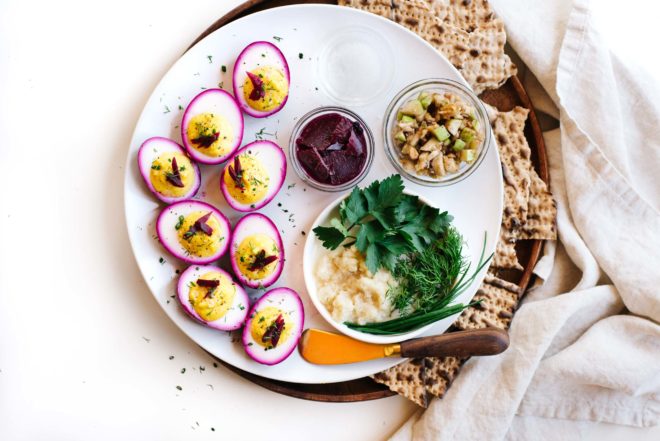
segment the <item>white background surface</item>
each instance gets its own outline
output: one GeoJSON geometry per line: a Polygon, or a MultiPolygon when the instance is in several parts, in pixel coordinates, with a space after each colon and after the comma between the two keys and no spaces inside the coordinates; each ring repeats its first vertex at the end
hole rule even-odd
{"type": "MultiPolygon", "coordinates": [[[[123,166],[131,134],[141,109],[159,79],[196,36],[237,3],[228,0],[117,2],[112,3],[5,1],[0,2],[0,440],[175,439],[251,439],[377,440],[386,438],[415,410],[413,405],[398,397],[371,402],[347,404],[322,404],[284,397],[257,387],[221,367],[213,368],[212,360],[181,333],[153,300],[137,269],[129,247],[123,212],[123,166]]],[[[572,423],[583,439],[658,439],[659,431],[600,425],[586,429],[572,423]]]]}

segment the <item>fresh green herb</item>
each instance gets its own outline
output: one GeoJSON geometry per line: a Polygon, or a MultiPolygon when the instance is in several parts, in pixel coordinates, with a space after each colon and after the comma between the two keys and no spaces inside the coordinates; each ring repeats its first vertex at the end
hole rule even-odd
{"type": "Polygon", "coordinates": [[[304,57],[303,53],[299,53],[299,59],[303,59],[303,55],[304,57]]]}
{"type": "Polygon", "coordinates": [[[156,170],[161,170],[161,165],[153,165],[152,164],[151,169],[156,170]]]}
{"type": "Polygon", "coordinates": [[[165,262],[165,259],[162,257],[159,258],[159,263],[162,264],[166,263],[165,262]]]}
{"type": "Polygon", "coordinates": [[[178,110],[184,110],[183,106],[179,104],[178,106],[178,110]]]}
{"type": "Polygon", "coordinates": [[[296,185],[296,183],[291,183],[293,184],[289,184],[287,187],[287,189],[291,189],[295,187],[296,185]]]}
{"type": "Polygon", "coordinates": [[[213,59],[212,55],[207,55],[207,59],[209,60],[209,64],[213,63],[212,62],[212,57],[213,59]]]}
{"type": "Polygon", "coordinates": [[[282,37],[274,36],[272,38],[277,41],[280,42],[282,39],[282,37]]]}
{"type": "Polygon", "coordinates": [[[381,181],[375,181],[365,189],[354,188],[350,195],[341,203],[339,209],[340,219],[331,221],[331,226],[327,227],[322,226],[316,227],[313,231],[322,242],[324,247],[334,250],[341,245],[348,246],[354,245],[365,256],[367,268],[374,274],[382,267],[393,272],[400,256],[416,251],[421,252],[437,240],[444,234],[453,218],[446,212],[441,213],[437,209],[421,203],[416,196],[403,194],[403,182],[400,175],[393,175],[381,181]],[[344,243],[347,239],[351,239],[348,243],[344,243]]]}
{"type": "Polygon", "coordinates": [[[445,298],[452,288],[460,273],[465,270],[467,264],[462,255],[463,239],[456,229],[451,227],[442,239],[435,242],[420,253],[413,253],[398,262],[393,273],[399,284],[396,288],[392,288],[388,293],[394,307],[402,314],[411,311],[429,311],[431,306],[438,300],[445,298]]]}
{"type": "Polygon", "coordinates": [[[227,69],[228,68],[224,65],[221,66],[221,71],[224,73],[226,73],[227,69]]]}
{"type": "Polygon", "coordinates": [[[175,229],[178,230],[181,228],[185,220],[184,216],[182,215],[181,214],[178,218],[178,221],[176,225],[175,224],[175,229]]]}

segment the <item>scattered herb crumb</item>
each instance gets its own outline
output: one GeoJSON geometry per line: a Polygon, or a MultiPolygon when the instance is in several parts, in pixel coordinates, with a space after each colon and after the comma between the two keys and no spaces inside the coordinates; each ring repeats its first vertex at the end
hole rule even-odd
{"type": "Polygon", "coordinates": [[[152,340],[143,336],[142,338],[148,343],[152,340]]]}
{"type": "Polygon", "coordinates": [[[287,189],[290,189],[295,187],[296,185],[296,183],[291,183],[293,184],[288,185],[287,189]]]}
{"type": "Polygon", "coordinates": [[[209,59],[209,64],[213,63],[212,62],[212,57],[213,59],[212,55],[207,55],[208,61],[209,59]]]}
{"type": "Polygon", "coordinates": [[[180,374],[184,374],[186,372],[186,368],[182,368],[180,372],[182,373],[180,374]]]}
{"type": "Polygon", "coordinates": [[[183,110],[184,109],[182,105],[179,104],[178,107],[179,110],[183,110]]]}
{"type": "Polygon", "coordinates": [[[299,53],[299,59],[303,59],[304,56],[303,53],[299,53]]]}
{"type": "Polygon", "coordinates": [[[301,233],[304,237],[306,234],[307,233],[303,230],[302,229],[301,233]]]}
{"type": "Polygon", "coordinates": [[[177,384],[176,389],[180,391],[182,390],[182,387],[179,385],[178,386],[177,384]]]}
{"type": "Polygon", "coordinates": [[[205,367],[204,366],[200,366],[199,368],[200,372],[201,372],[205,371],[205,367]]]}
{"type": "Polygon", "coordinates": [[[173,354],[172,356],[171,354],[169,357],[169,360],[173,360],[174,358],[173,354]]]}
{"type": "Polygon", "coordinates": [[[165,262],[165,259],[162,257],[159,258],[159,263],[162,264],[166,263],[165,262]]]}
{"type": "Polygon", "coordinates": [[[171,112],[170,108],[168,106],[164,106],[164,110],[165,109],[163,113],[166,114],[171,112]]]}
{"type": "Polygon", "coordinates": [[[221,67],[221,71],[224,73],[226,73],[227,69],[226,65],[222,65],[221,67]]]}
{"type": "Polygon", "coordinates": [[[215,431],[215,428],[213,427],[211,427],[211,431],[215,431]]]}
{"type": "Polygon", "coordinates": [[[282,37],[274,36],[273,35],[273,39],[279,42],[282,40],[282,37]]]}

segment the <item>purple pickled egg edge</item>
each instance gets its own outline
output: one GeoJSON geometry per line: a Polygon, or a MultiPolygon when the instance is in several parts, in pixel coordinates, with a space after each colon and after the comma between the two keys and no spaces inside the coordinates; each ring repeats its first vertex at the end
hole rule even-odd
{"type": "Polygon", "coordinates": [[[272,50],[278,58],[280,58],[285,71],[285,75],[290,89],[290,71],[287,60],[281,50],[275,45],[266,41],[257,41],[250,44],[243,49],[236,60],[232,76],[233,88],[234,95],[242,110],[247,114],[255,118],[264,118],[280,111],[285,105],[288,100],[289,92],[280,105],[274,109],[266,112],[256,110],[250,107],[239,90],[240,85],[239,85],[237,80],[238,72],[237,68],[245,55],[246,54],[257,47],[264,45],[268,47],[268,50],[272,50]]]}
{"type": "Polygon", "coordinates": [[[232,240],[229,247],[231,265],[236,277],[242,284],[251,288],[268,287],[275,283],[280,277],[284,267],[285,261],[285,252],[282,239],[278,229],[274,222],[266,216],[260,213],[251,213],[240,219],[234,227],[232,236],[232,240]],[[275,238],[277,242],[280,252],[278,256],[278,261],[276,269],[271,275],[264,279],[259,281],[253,281],[241,273],[237,263],[234,251],[240,244],[234,242],[236,237],[236,233],[240,228],[243,222],[252,217],[259,217],[269,224],[276,236],[275,238]]]}
{"type": "Polygon", "coordinates": [[[240,212],[247,213],[255,211],[265,206],[272,201],[279,192],[284,184],[286,178],[287,166],[286,156],[281,147],[272,141],[266,140],[257,140],[246,145],[234,153],[228,161],[220,175],[220,189],[227,203],[234,209],[240,212]],[[243,205],[234,200],[226,187],[224,180],[224,175],[228,167],[233,164],[234,157],[239,155],[250,148],[254,148],[259,145],[263,145],[276,150],[281,157],[283,166],[280,171],[280,184],[270,197],[265,198],[258,203],[254,204],[254,207],[243,205]]]}
{"type": "Polygon", "coordinates": [[[196,95],[191,101],[185,109],[180,127],[182,142],[185,149],[191,158],[200,163],[211,165],[216,165],[226,161],[227,158],[231,157],[240,146],[243,139],[245,122],[241,110],[241,106],[233,96],[228,92],[222,89],[214,88],[207,89],[196,95]],[[205,96],[213,93],[221,93],[225,98],[229,98],[239,116],[240,124],[239,133],[235,140],[235,144],[229,153],[221,157],[214,158],[201,154],[191,146],[187,138],[186,129],[189,121],[192,117],[190,114],[194,104],[200,99],[205,96]]]}
{"type": "Polygon", "coordinates": [[[138,168],[145,183],[150,192],[153,193],[156,198],[165,203],[170,204],[180,201],[190,199],[196,195],[201,185],[201,172],[197,163],[190,157],[185,149],[181,145],[170,139],[165,137],[155,136],[157,137],[150,137],[141,144],[137,156],[138,168]],[[179,197],[167,197],[157,192],[150,180],[147,170],[142,167],[143,157],[149,144],[157,141],[170,143],[178,148],[182,154],[188,156],[195,171],[196,179],[191,189],[186,195],[179,197]]]}
{"type": "Polygon", "coordinates": [[[254,360],[262,364],[271,366],[280,363],[289,357],[296,347],[301,337],[304,328],[305,316],[304,306],[298,293],[292,289],[284,287],[280,287],[267,291],[251,308],[244,326],[242,334],[242,344],[247,354],[254,360]],[[291,348],[277,358],[272,360],[267,361],[260,357],[251,346],[248,346],[248,336],[251,332],[250,328],[252,320],[259,306],[269,297],[277,294],[284,290],[284,295],[288,295],[294,297],[300,309],[301,315],[301,319],[296,328],[295,333],[292,334],[291,338],[294,339],[290,344],[291,348]]]}
{"type": "MultiPolygon", "coordinates": [[[[211,265],[193,265],[192,265],[182,272],[177,283],[177,300],[185,312],[196,321],[211,328],[225,331],[229,331],[239,329],[244,323],[248,313],[249,297],[247,293],[240,284],[235,281],[228,272],[219,267],[211,265]],[[190,304],[188,300],[188,294],[184,280],[186,275],[190,272],[196,271],[198,266],[200,269],[208,269],[208,271],[216,271],[224,275],[234,282],[237,288],[237,294],[241,297],[238,301],[242,300],[245,303],[246,307],[240,320],[228,325],[224,323],[222,324],[217,324],[221,319],[211,322],[206,321],[201,318],[190,304]]],[[[234,303],[236,303],[236,298],[234,303]]]]}
{"type": "Polygon", "coordinates": [[[191,199],[176,202],[165,207],[159,214],[156,224],[156,230],[159,241],[164,248],[173,256],[187,263],[192,264],[205,265],[216,261],[225,254],[229,248],[229,244],[231,240],[231,224],[225,215],[215,207],[205,202],[191,199]],[[179,205],[187,204],[190,203],[202,206],[205,209],[213,211],[219,219],[226,227],[227,235],[224,245],[219,252],[212,256],[204,258],[191,258],[190,256],[180,255],[178,251],[173,250],[172,247],[163,240],[161,221],[168,211],[173,207],[179,205]]]}

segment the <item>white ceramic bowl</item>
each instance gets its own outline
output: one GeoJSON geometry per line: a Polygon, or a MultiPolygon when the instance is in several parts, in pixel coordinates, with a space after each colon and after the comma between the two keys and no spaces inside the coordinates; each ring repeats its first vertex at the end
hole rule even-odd
{"type": "MultiPolygon", "coordinates": [[[[365,333],[351,329],[345,325],[334,320],[329,312],[317,296],[317,284],[314,272],[319,258],[330,250],[325,249],[312,230],[320,225],[328,225],[331,218],[339,216],[338,206],[350,194],[346,194],[332,201],[316,218],[307,237],[303,253],[303,275],[306,288],[311,301],[324,319],[337,330],[348,336],[365,342],[381,344],[391,344],[414,338],[421,335],[435,325],[434,323],[428,325],[407,333],[392,335],[377,335],[365,333]]],[[[408,190],[404,190],[405,194],[417,196],[422,203],[433,206],[429,200],[418,194],[408,190]]]]}

